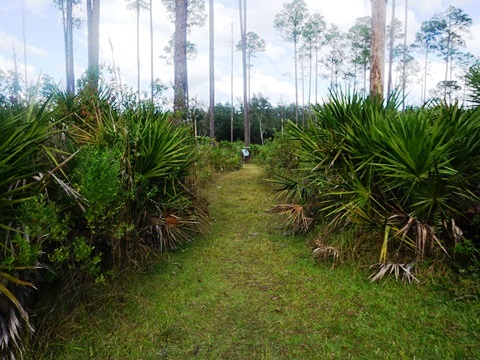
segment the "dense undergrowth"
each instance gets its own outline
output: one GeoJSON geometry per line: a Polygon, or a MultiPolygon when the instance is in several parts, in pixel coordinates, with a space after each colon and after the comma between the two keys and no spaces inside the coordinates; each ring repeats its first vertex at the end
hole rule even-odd
{"type": "Polygon", "coordinates": [[[173,124],[170,113],[160,111],[147,102],[139,103],[120,101],[106,88],[94,93],[85,88],[76,97],[55,93],[49,99],[10,103],[5,101],[0,108],[0,235],[2,243],[0,281],[0,351],[3,356],[19,356],[31,330],[43,331],[45,317],[59,317],[78,301],[87,301],[100,287],[128,268],[137,266],[159,251],[174,248],[208,226],[206,206],[196,189],[216,171],[237,169],[240,165],[240,153],[235,147],[195,140],[189,127],[173,124]],[[32,310],[36,312],[35,320],[30,319],[32,310]]]}
{"type": "Polygon", "coordinates": [[[480,191],[480,109],[463,109],[453,104],[398,111],[394,99],[386,104],[367,98],[334,94],[327,104],[315,107],[313,120],[305,128],[290,123],[286,132],[263,150],[264,158],[285,203],[275,207],[271,212],[283,214],[288,230],[294,233],[316,232],[314,255],[320,258],[331,258],[336,261],[361,257],[371,263],[376,263],[372,277],[377,280],[389,272],[408,281],[415,281],[415,272],[433,262],[441,266],[452,266],[459,274],[473,279],[474,292],[478,294],[478,277],[480,273],[480,191]]]}

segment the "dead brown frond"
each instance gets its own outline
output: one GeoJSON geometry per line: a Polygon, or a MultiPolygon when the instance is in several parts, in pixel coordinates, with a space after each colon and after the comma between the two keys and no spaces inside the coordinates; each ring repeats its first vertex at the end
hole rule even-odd
{"type": "Polygon", "coordinates": [[[427,253],[433,251],[436,246],[448,255],[447,251],[438,238],[433,226],[427,224],[407,215],[402,216],[396,215],[390,218],[390,220],[398,221],[398,219],[406,219],[406,223],[402,228],[398,229],[394,237],[400,236],[403,244],[404,244],[413,249],[418,259],[423,259],[427,253]]]}
{"type": "Polygon", "coordinates": [[[312,254],[312,259],[315,261],[321,260],[325,261],[329,259],[333,259],[332,268],[333,269],[339,260],[340,256],[340,252],[339,251],[336,247],[332,246],[326,245],[321,240],[317,240],[315,241],[316,247],[313,249],[312,254]]]}
{"type": "Polygon", "coordinates": [[[404,282],[412,283],[413,281],[418,282],[420,281],[415,277],[413,273],[415,268],[415,262],[413,261],[408,263],[391,263],[393,262],[375,264],[369,267],[370,269],[375,268],[377,269],[370,275],[371,282],[377,281],[389,274],[394,274],[395,278],[397,281],[400,279],[404,282]]]}
{"type": "Polygon", "coordinates": [[[192,232],[206,233],[208,225],[207,215],[205,211],[198,207],[193,207],[186,209],[181,213],[173,209],[158,209],[157,213],[149,218],[149,231],[153,237],[156,247],[162,250],[172,249],[181,244],[190,240],[192,232]]]}
{"type": "Polygon", "coordinates": [[[285,227],[293,234],[306,233],[312,228],[313,222],[313,218],[306,216],[304,206],[295,204],[282,204],[276,206],[272,209],[265,213],[272,214],[277,214],[286,215],[285,227]]]}

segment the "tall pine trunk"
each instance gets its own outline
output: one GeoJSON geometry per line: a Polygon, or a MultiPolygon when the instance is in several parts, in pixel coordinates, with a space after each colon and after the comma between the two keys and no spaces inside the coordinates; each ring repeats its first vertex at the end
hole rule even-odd
{"type": "Polygon", "coordinates": [[[215,123],[214,119],[215,115],[214,111],[215,109],[215,88],[214,65],[214,15],[213,0],[209,0],[209,70],[210,92],[210,107],[209,111],[210,123],[210,137],[215,139],[215,123]]]}
{"type": "Polygon", "coordinates": [[[395,0],[393,0],[392,5],[392,14],[390,26],[390,30],[389,57],[388,79],[387,93],[387,97],[390,97],[392,90],[392,86],[393,80],[392,76],[393,62],[393,54],[395,29],[394,25],[395,21],[395,0]]]}
{"type": "Polygon", "coordinates": [[[175,38],[174,61],[174,104],[175,122],[178,123],[182,121],[182,118],[186,117],[187,111],[188,96],[187,65],[186,39],[187,37],[187,10],[188,0],[175,0],[175,38]]]}
{"type": "Polygon", "coordinates": [[[294,42],[294,59],[295,65],[294,63],[295,69],[295,80],[294,78],[295,84],[295,122],[298,126],[299,111],[298,98],[298,59],[297,44],[297,40],[295,37],[294,42]]]}
{"type": "Polygon", "coordinates": [[[149,5],[149,10],[150,32],[150,63],[151,67],[150,69],[151,75],[150,83],[151,89],[151,98],[152,104],[154,101],[154,53],[153,32],[153,17],[152,0],[150,0],[149,5]]]}
{"type": "Polygon", "coordinates": [[[384,65],[385,53],[384,55],[385,43],[386,6],[386,0],[372,0],[372,30],[371,53],[370,91],[371,96],[383,98],[384,65]]]}
{"type": "Polygon", "coordinates": [[[234,85],[233,81],[234,77],[234,48],[233,27],[233,23],[232,21],[231,28],[231,102],[230,123],[230,138],[232,143],[233,141],[233,131],[234,113],[234,109],[233,105],[234,97],[233,93],[234,85]]]}
{"type": "Polygon", "coordinates": [[[97,91],[98,89],[99,65],[99,34],[100,12],[100,0],[87,0],[87,16],[88,38],[88,81],[90,89],[97,91]]]}
{"type": "Polygon", "coordinates": [[[403,69],[402,90],[402,106],[403,110],[405,109],[406,95],[406,79],[407,53],[407,32],[408,10],[408,0],[405,0],[405,21],[404,34],[403,65],[403,69]]]}
{"type": "Polygon", "coordinates": [[[65,31],[66,45],[66,89],[68,94],[74,94],[75,92],[74,62],[73,45],[73,0],[67,0],[66,17],[66,27],[65,31]]]}
{"type": "Polygon", "coordinates": [[[140,28],[140,6],[137,1],[137,9],[136,7],[137,15],[137,30],[136,28],[137,36],[137,92],[138,102],[142,101],[141,100],[141,96],[140,75],[140,38],[139,34],[140,28]]]}
{"type": "Polygon", "coordinates": [[[239,0],[240,29],[241,31],[242,55],[243,82],[243,90],[244,124],[244,138],[245,146],[248,147],[250,146],[250,127],[249,114],[248,93],[247,70],[246,40],[246,0],[243,0],[243,5],[241,0],[239,0]]]}
{"type": "Polygon", "coordinates": [[[26,32],[25,27],[26,27],[25,6],[25,0],[22,0],[22,32],[23,40],[24,60],[24,74],[25,90],[28,86],[27,69],[27,60],[26,39],[26,32]]]}
{"type": "Polygon", "coordinates": [[[315,105],[319,104],[318,103],[318,43],[315,50],[315,105]]]}

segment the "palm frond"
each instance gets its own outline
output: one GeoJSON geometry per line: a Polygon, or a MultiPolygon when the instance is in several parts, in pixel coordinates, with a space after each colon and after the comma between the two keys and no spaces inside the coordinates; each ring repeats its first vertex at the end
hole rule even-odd
{"type": "Polygon", "coordinates": [[[382,279],[386,276],[392,274],[394,275],[397,281],[401,279],[403,282],[407,282],[411,283],[415,281],[416,282],[420,281],[414,276],[415,262],[403,263],[395,263],[390,262],[386,263],[381,263],[370,266],[370,269],[376,269],[370,276],[371,282],[374,282],[382,279]]]}
{"type": "Polygon", "coordinates": [[[281,204],[276,206],[272,209],[267,211],[266,213],[271,214],[277,214],[286,215],[287,218],[286,223],[286,227],[290,232],[295,234],[306,233],[312,228],[314,220],[313,218],[306,216],[304,206],[295,204],[281,204]]]}

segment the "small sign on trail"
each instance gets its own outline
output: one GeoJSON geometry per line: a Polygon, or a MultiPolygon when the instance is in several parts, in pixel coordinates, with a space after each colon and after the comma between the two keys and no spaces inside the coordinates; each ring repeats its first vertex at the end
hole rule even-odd
{"type": "Polygon", "coordinates": [[[250,156],[249,148],[247,147],[248,148],[243,148],[242,151],[242,159],[243,163],[248,163],[250,156]]]}

